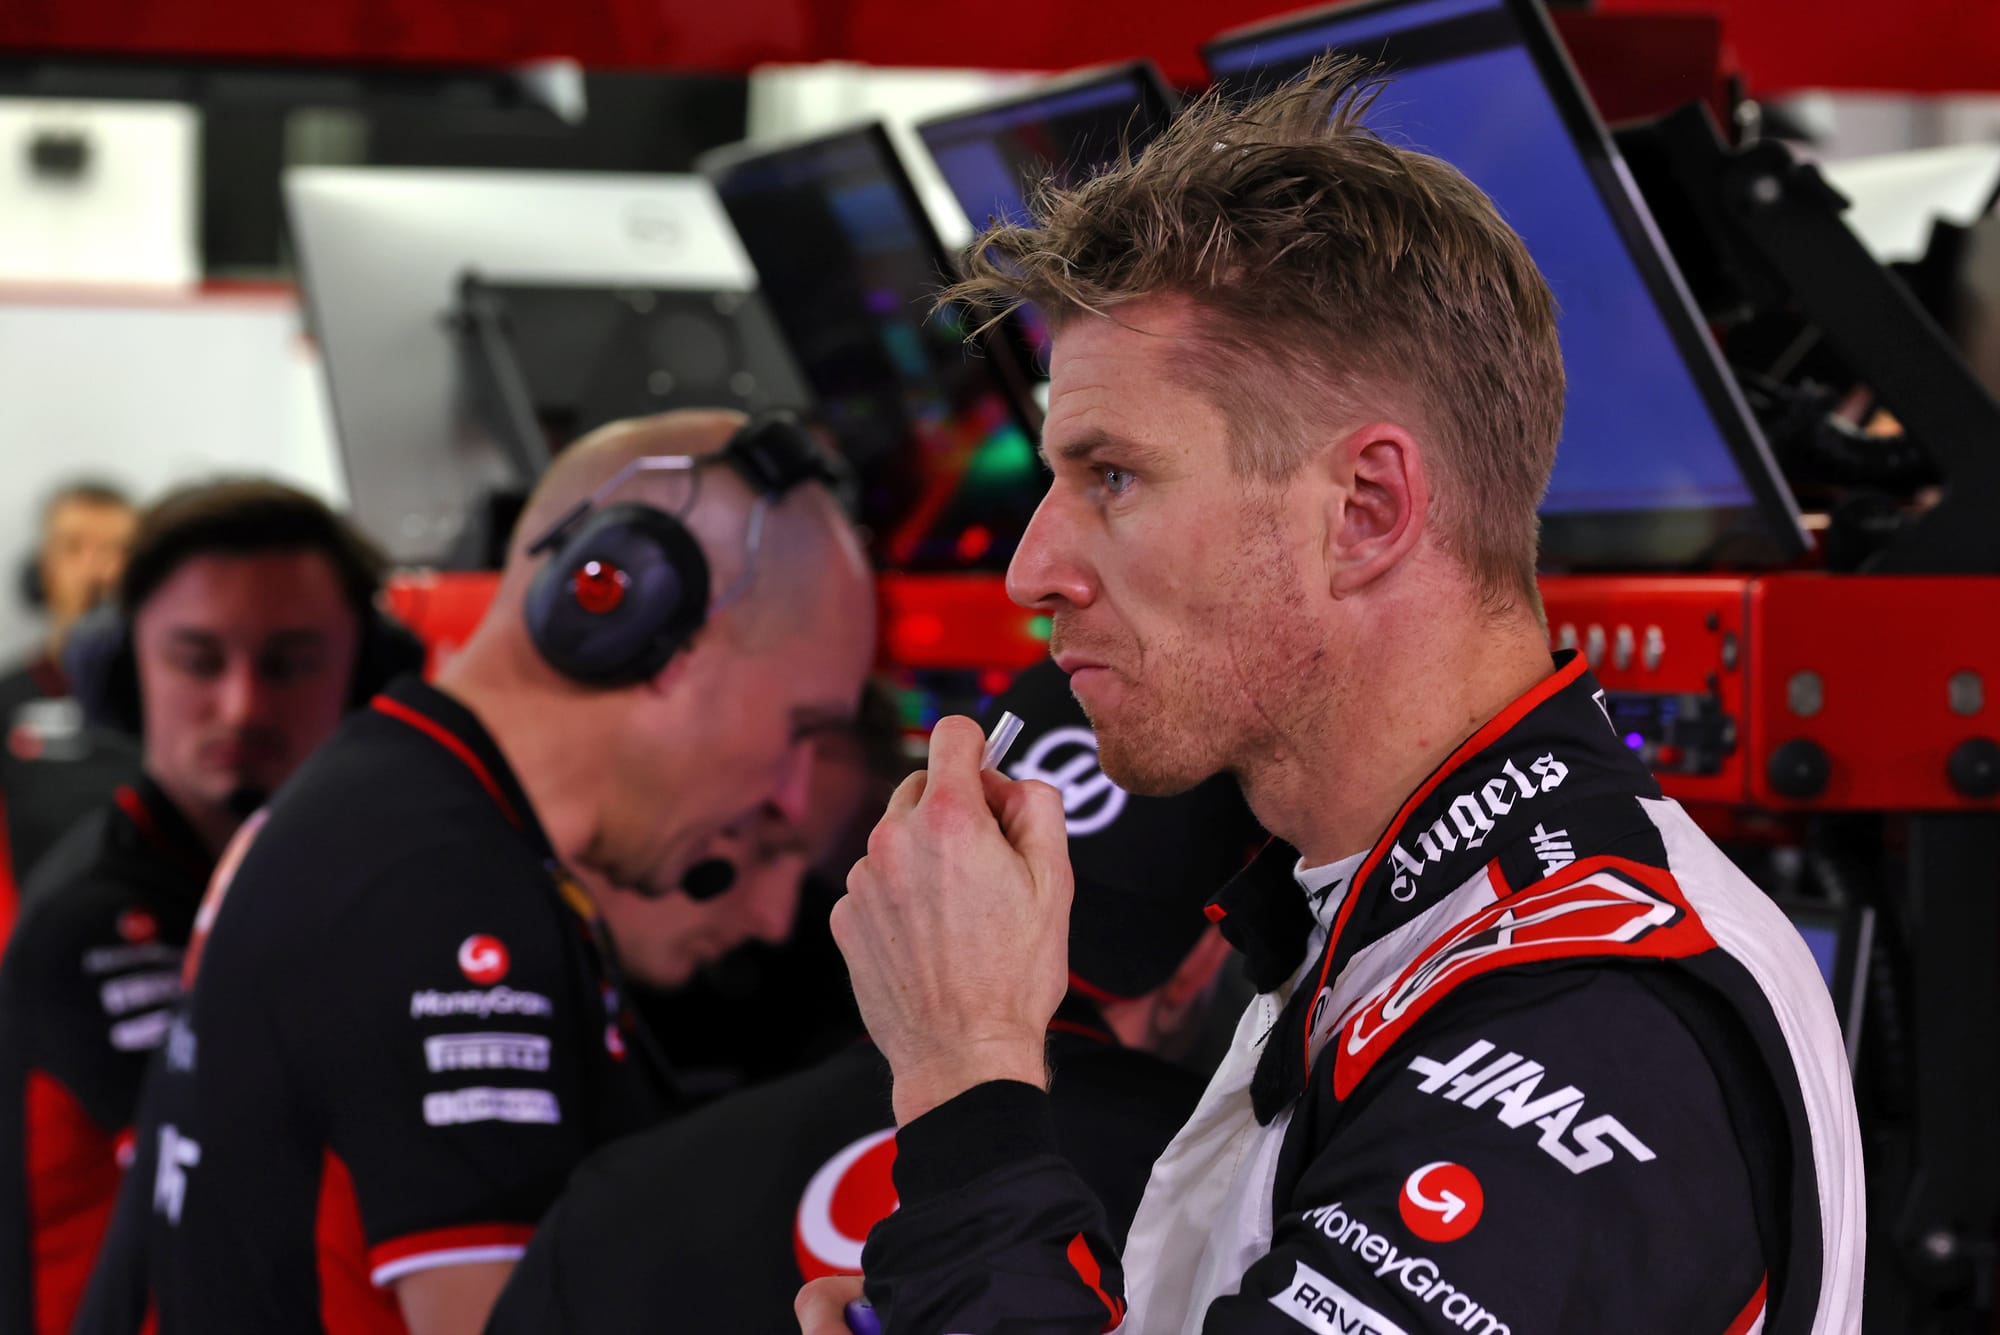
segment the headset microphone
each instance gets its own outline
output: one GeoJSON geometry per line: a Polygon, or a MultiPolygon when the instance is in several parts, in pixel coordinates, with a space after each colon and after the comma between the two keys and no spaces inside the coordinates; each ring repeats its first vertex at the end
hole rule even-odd
{"type": "Polygon", "coordinates": [[[709,858],[697,862],[684,873],[681,884],[682,891],[695,901],[706,901],[726,893],[736,882],[737,870],[732,862],[721,858],[709,858]]]}

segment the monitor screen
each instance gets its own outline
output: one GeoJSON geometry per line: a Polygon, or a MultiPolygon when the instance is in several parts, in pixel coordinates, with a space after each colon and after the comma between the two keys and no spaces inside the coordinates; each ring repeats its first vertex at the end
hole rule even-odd
{"type": "Polygon", "coordinates": [[[731,151],[704,164],[758,274],[762,291],[828,424],[861,478],[863,521],[874,534],[878,557],[888,568],[910,570],[1003,570],[1047,485],[1033,442],[1038,425],[1018,361],[1004,340],[986,337],[968,344],[966,323],[952,311],[932,308],[950,270],[946,255],[884,130],[874,125],[770,151],[731,151]]]}
{"type": "Polygon", "coordinates": [[[1326,11],[1218,39],[1203,53],[1216,80],[1233,89],[1265,88],[1298,74],[1320,53],[1341,49],[1382,61],[1393,78],[1365,118],[1385,139],[1450,161],[1486,192],[1527,245],[1554,292],[1568,380],[1565,426],[1544,509],[1544,557],[1559,566],[1655,566],[1783,559],[1804,549],[1800,520],[1764,443],[1698,318],[1623,167],[1542,17],[1526,0],[1386,0],[1326,11]]]}
{"type": "Polygon", "coordinates": [[[1124,151],[1137,153],[1163,128],[1171,114],[1171,97],[1152,65],[1143,62],[1056,81],[1019,97],[928,120],[916,129],[955,197],[976,227],[993,220],[1029,222],[1027,201],[1033,189],[1046,178],[1068,185],[1118,161],[1124,151]]]}
{"type": "Polygon", "coordinates": [[[1810,951],[1826,985],[1830,991],[1836,988],[1841,959],[1842,935],[1841,923],[1837,916],[1792,912],[1789,916],[1810,951]]]}
{"type": "MultiPolygon", "coordinates": [[[[1175,100],[1151,62],[1137,62],[1050,82],[1030,93],[922,122],[916,131],[975,230],[997,221],[1022,224],[1031,222],[1028,200],[1043,181],[1071,185],[1143,149],[1171,118],[1175,100]]],[[[1045,372],[1051,345],[1047,324],[1029,307],[1020,311],[1019,328],[1037,370],[1045,372]]]]}

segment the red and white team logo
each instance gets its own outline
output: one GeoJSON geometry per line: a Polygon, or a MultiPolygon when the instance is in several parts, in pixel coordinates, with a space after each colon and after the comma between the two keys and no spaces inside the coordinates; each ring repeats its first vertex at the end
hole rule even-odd
{"type": "Polygon", "coordinates": [[[1500,968],[1580,957],[1682,958],[1715,948],[1714,942],[1669,872],[1600,856],[1575,863],[1548,879],[1488,904],[1436,938],[1396,977],[1348,1015],[1335,1050],[1334,1093],[1344,1100],[1379,1057],[1431,1007],[1463,981],[1500,968]]]}
{"type": "Polygon", "coordinates": [[[158,923],[154,915],[142,909],[129,909],[118,915],[115,926],[118,936],[127,943],[135,945],[148,944],[158,937],[158,923]]]}
{"type": "Polygon", "coordinates": [[[896,1153],[893,1127],[856,1140],[825,1163],[810,1179],[797,1210],[794,1237],[795,1255],[804,1281],[835,1275],[860,1275],[863,1244],[872,1226],[896,1210],[898,1201],[890,1174],[896,1153]]]}
{"type": "Polygon", "coordinates": [[[494,936],[476,933],[461,943],[457,955],[458,965],[468,980],[477,985],[490,986],[498,983],[507,975],[510,965],[510,955],[504,944],[494,936]]]}
{"type": "Polygon", "coordinates": [[[1410,1231],[1428,1242],[1443,1244],[1465,1237],[1477,1224],[1483,1212],[1483,1188],[1474,1174],[1462,1165],[1438,1160],[1420,1167],[1405,1180],[1398,1202],[1401,1218],[1410,1231]]]}

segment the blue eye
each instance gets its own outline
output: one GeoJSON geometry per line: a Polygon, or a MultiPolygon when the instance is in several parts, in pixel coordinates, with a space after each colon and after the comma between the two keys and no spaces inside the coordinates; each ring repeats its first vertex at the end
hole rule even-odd
{"type": "Polygon", "coordinates": [[[1101,479],[1107,492],[1114,496],[1125,494],[1137,479],[1131,471],[1106,466],[1100,470],[1101,479]]]}

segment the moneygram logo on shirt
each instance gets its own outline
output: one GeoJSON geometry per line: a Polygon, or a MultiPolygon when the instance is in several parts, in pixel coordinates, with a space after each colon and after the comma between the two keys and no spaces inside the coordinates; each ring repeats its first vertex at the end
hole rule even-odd
{"type": "Polygon", "coordinates": [[[1036,780],[1053,786],[1061,796],[1066,820],[1066,832],[1071,838],[1096,834],[1111,825],[1123,811],[1128,794],[1105,775],[1098,761],[1097,741],[1091,730],[1081,727],[1056,728],[1036,739],[1025,755],[1008,772],[1015,780],[1036,780]]]}
{"type": "Polygon", "coordinates": [[[1469,850],[1481,848],[1495,827],[1495,822],[1511,813],[1516,806],[1559,788],[1568,775],[1568,767],[1548,753],[1532,761],[1525,773],[1511,758],[1505,762],[1500,775],[1474,790],[1454,797],[1440,817],[1416,834],[1414,856],[1400,837],[1388,855],[1395,872],[1389,891],[1398,902],[1408,903],[1415,895],[1417,882],[1428,868],[1462,846],[1469,850]]]}
{"type": "Polygon", "coordinates": [[[502,986],[485,989],[453,991],[423,990],[411,994],[411,1019],[475,1016],[485,1018],[496,1015],[547,1016],[554,1014],[552,1003],[546,995],[522,991],[502,986]]]}

